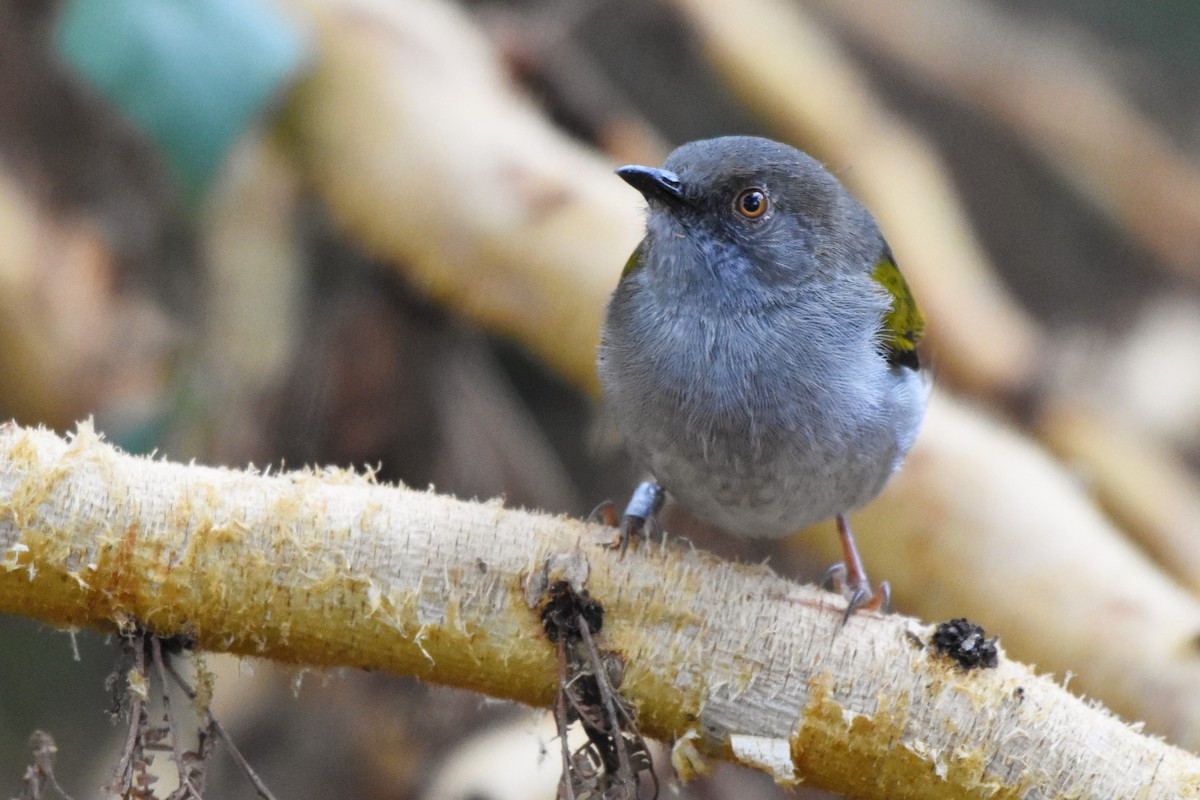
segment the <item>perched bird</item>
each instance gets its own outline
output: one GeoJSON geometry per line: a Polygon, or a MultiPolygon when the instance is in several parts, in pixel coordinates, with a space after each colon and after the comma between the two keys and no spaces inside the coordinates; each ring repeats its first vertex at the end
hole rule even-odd
{"type": "Polygon", "coordinates": [[[671,152],[663,167],[624,166],[616,173],[645,196],[648,208],[645,237],[628,261],[607,308],[597,364],[605,402],[636,463],[654,478],[637,488],[621,522],[621,549],[658,512],[665,491],[691,513],[738,537],[780,537],[835,516],[845,556],[840,585],[852,610],[886,602],[886,589],[876,598],[863,569],[845,515],[876,497],[912,445],[926,408],[930,384],[916,353],[925,323],[872,215],[817,161],[793,147],[766,139],[737,136],[690,142],[671,152]]]}

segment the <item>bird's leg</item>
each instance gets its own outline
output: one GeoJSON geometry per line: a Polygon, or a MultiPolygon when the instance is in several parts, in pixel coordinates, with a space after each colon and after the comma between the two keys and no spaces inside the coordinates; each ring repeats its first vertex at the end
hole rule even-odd
{"type": "Polygon", "coordinates": [[[876,610],[887,610],[890,600],[890,585],[885,581],[879,585],[877,595],[872,589],[856,545],[847,517],[843,513],[836,516],[839,537],[843,552],[843,562],[830,568],[827,575],[833,578],[834,589],[847,598],[847,606],[843,622],[847,620],[857,609],[876,610]]]}
{"type": "Polygon", "coordinates": [[[618,538],[609,546],[614,549],[620,549],[622,556],[628,548],[631,539],[642,536],[648,531],[658,530],[657,514],[665,500],[665,491],[656,481],[648,480],[640,483],[634,491],[626,508],[618,529],[618,538]]]}

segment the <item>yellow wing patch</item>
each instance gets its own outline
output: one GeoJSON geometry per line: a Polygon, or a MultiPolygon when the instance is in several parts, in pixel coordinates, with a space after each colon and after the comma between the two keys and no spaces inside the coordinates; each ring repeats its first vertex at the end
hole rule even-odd
{"type": "Polygon", "coordinates": [[[642,258],[643,244],[639,244],[628,259],[621,273],[621,278],[624,278],[640,266],[642,258]]]}
{"type": "Polygon", "coordinates": [[[883,323],[882,342],[886,349],[889,362],[918,368],[919,364],[916,348],[924,333],[925,323],[922,315],[905,280],[889,251],[885,250],[872,272],[872,278],[887,291],[892,301],[892,307],[884,316],[883,323]]]}

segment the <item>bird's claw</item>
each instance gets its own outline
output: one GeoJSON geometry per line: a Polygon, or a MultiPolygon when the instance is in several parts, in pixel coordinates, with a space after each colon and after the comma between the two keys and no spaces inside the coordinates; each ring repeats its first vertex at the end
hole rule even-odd
{"type": "Polygon", "coordinates": [[[864,573],[856,580],[848,580],[846,564],[839,562],[829,567],[825,572],[822,579],[822,585],[828,585],[847,600],[847,605],[843,618],[843,625],[858,610],[886,612],[890,610],[890,583],[883,581],[873,590],[864,573]]]}
{"type": "Polygon", "coordinates": [[[617,537],[605,545],[608,549],[619,550],[622,557],[628,549],[630,541],[635,538],[642,538],[647,525],[645,519],[639,516],[628,514],[618,517],[615,505],[611,500],[605,500],[596,507],[588,516],[589,521],[603,524],[611,528],[617,529],[617,537]]]}
{"type": "Polygon", "coordinates": [[[638,516],[627,514],[622,517],[618,529],[618,534],[616,539],[607,546],[611,549],[619,550],[622,558],[625,554],[631,541],[635,538],[643,538],[646,526],[646,520],[638,516]]]}

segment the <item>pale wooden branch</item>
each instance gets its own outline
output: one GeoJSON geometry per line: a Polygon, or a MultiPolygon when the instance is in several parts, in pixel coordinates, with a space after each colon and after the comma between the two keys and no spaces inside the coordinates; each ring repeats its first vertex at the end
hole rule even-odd
{"type": "Polygon", "coordinates": [[[202,647],[301,663],[382,669],[545,706],[555,694],[554,648],[542,635],[536,602],[548,581],[561,578],[587,590],[607,609],[599,646],[621,654],[625,663],[624,693],[636,706],[645,732],[669,740],[685,736],[704,751],[770,770],[783,783],[805,782],[862,798],[998,797],[1200,798],[1200,760],[1147,736],[1006,657],[997,668],[966,671],[930,649],[931,629],[905,617],[858,613],[843,628],[840,598],[782,580],[761,567],[735,565],[683,547],[642,546],[622,559],[602,546],[612,532],[573,521],[372,483],[365,477],[339,471],[262,474],[163,462],[125,455],[101,441],[85,423],[71,439],[10,424],[0,427],[0,609],[63,625],[105,626],[133,620],[163,635],[187,633],[202,647]]]}

